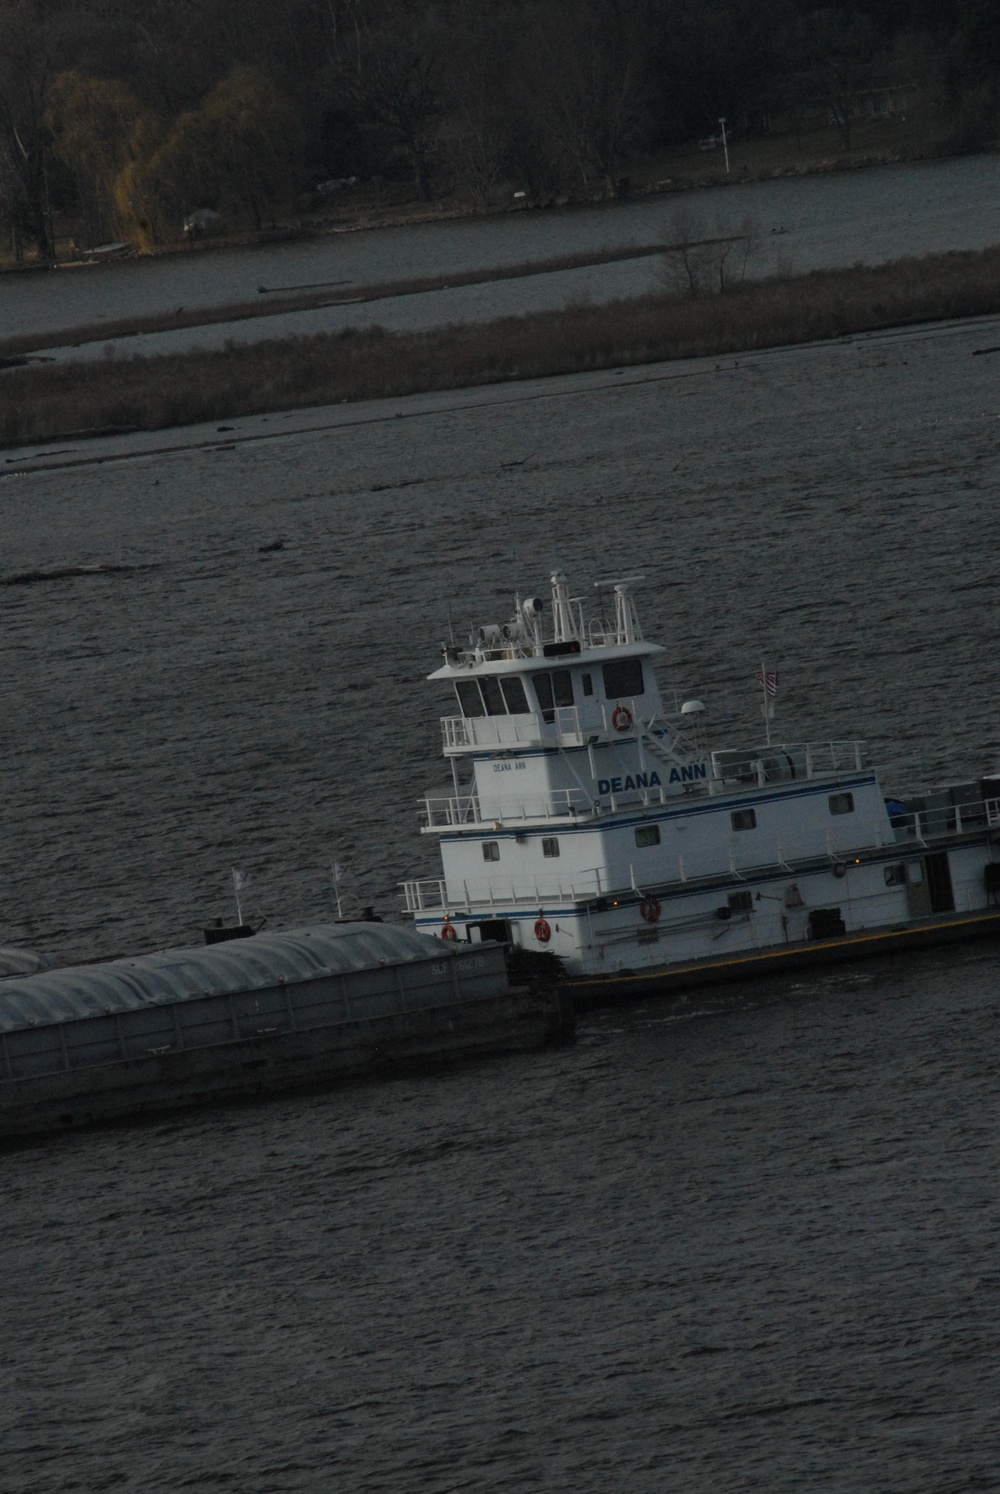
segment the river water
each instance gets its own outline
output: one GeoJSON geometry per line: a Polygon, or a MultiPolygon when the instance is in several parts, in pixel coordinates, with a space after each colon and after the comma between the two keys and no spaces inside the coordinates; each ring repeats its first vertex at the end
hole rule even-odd
{"type": "MultiPolygon", "coordinates": [[[[41,1141],[0,1157],[0,1489],[23,1494],[76,1490],[552,1490],[960,1490],[998,1487],[997,961],[987,944],[584,1018],[577,1046],[403,1080],[41,1141]]],[[[778,725],[791,737],[866,736],[894,786],[906,760],[950,778],[995,766],[1000,427],[996,366],[1000,321],[982,321],[769,353],[439,395],[1,456],[4,678],[0,796],[4,938],[75,958],[197,940],[202,921],[232,912],[230,868],[248,870],[247,912],[280,928],[331,915],[330,857],[345,864],[344,900],[392,914],[398,878],[434,872],[433,849],[415,833],[414,799],[443,775],[436,718],[449,707],[425,681],[449,624],[503,620],[514,586],[544,592],[549,565],[562,564],[582,593],[596,575],[646,574],[638,593],[647,633],[666,644],[661,683],[706,701],[719,740],[752,731],[760,657],[779,669],[778,725]],[[122,569],[28,582],[26,573],[89,565],[122,569]]]]}
{"type": "MultiPolygon", "coordinates": [[[[732,185],[582,208],[517,213],[406,228],[335,234],[321,239],[250,249],[212,251],[51,273],[0,276],[0,337],[68,329],[112,319],[258,300],[261,285],[276,290],[330,283],[331,294],[348,295],[357,287],[490,269],[560,256],[672,242],[680,237],[677,214],[686,214],[693,235],[736,234],[747,217],[756,224],[757,246],[746,270],[752,276],[888,261],[902,256],[987,247],[1000,241],[1000,156],[988,155],[732,185]]],[[[346,305],[49,350],[60,359],[101,357],[107,348],[124,355],[173,352],[240,341],[380,325],[390,330],[414,330],[641,295],[660,287],[662,270],[656,257],[346,305]]]]}

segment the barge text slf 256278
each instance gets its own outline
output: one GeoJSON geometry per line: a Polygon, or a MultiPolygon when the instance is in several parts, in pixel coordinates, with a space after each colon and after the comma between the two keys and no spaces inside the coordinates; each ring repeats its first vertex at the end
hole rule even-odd
{"type": "Polygon", "coordinates": [[[553,574],[550,606],[537,596],[518,603],[511,623],[485,625],[468,648],[445,647],[445,663],[429,677],[454,687],[459,713],[442,719],[443,747],[452,769],[452,791],[423,801],[423,831],[440,839],[443,877],[404,884],[407,911],[421,932],[450,940],[500,939],[522,949],[555,953],[577,1000],[673,988],[1000,931],[1000,859],[1000,774],[925,793],[887,797],[876,770],[866,765],[860,741],[710,748],[699,701],[689,701],[672,718],[665,714],[652,666],[662,647],[644,640],[628,581],[613,582],[613,616],[589,621],[561,571],[553,574]]]}

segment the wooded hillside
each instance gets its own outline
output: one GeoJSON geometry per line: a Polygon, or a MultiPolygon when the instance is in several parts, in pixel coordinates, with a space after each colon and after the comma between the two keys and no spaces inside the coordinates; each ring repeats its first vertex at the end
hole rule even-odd
{"type": "Polygon", "coordinates": [[[52,257],[56,222],[74,220],[85,244],[115,237],[147,248],[180,237],[187,214],[208,207],[231,227],[258,228],[362,183],[407,182],[420,197],[455,193],[477,208],[517,189],[531,202],[618,193],[641,155],[717,132],[720,115],[737,135],[795,134],[820,117],[835,125],[848,152],[858,117],[919,109],[940,149],[964,149],[1000,136],[1000,9],[994,0],[866,0],[851,8],[820,7],[807,0],[246,0],[0,0],[0,251],[52,257]]]}

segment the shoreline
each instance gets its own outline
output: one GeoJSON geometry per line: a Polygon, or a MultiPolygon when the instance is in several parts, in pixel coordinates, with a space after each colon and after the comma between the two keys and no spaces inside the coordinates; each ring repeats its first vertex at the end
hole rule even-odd
{"type": "MultiPolygon", "coordinates": [[[[618,197],[603,193],[587,198],[562,197],[546,203],[517,203],[509,199],[484,209],[447,195],[428,203],[412,197],[388,205],[361,198],[344,211],[319,218],[309,214],[255,232],[247,230],[192,240],[177,239],[144,252],[134,251],[107,258],[95,258],[93,250],[78,251],[72,258],[18,264],[0,261],[0,276],[130,266],[183,255],[219,253],[379,230],[413,228],[441,223],[511,217],[524,213],[570,213],[605,208],[612,212],[617,205],[650,197],[668,198],[692,192],[802,178],[1000,154],[1000,141],[966,149],[950,149],[936,141],[905,136],[893,144],[874,134],[846,155],[833,130],[816,132],[797,147],[785,136],[779,141],[753,139],[730,146],[734,169],[723,173],[715,160],[687,147],[636,166],[632,186],[618,197]],[[761,157],[753,167],[738,163],[740,153],[761,157]],[[682,170],[698,163],[698,171],[682,170]],[[817,137],[830,147],[816,146],[817,137]]],[[[867,129],[883,132],[893,124],[870,122],[867,129]]]]}
{"type": "Polygon", "coordinates": [[[1000,246],[982,251],[957,251],[878,266],[811,272],[800,277],[743,283],[721,295],[682,299],[657,296],[412,333],[354,330],[232,346],[224,350],[8,368],[0,373],[0,442],[8,448],[129,431],[163,429],[243,416],[707,356],[720,356],[824,340],[901,326],[1000,313],[1000,246]]]}

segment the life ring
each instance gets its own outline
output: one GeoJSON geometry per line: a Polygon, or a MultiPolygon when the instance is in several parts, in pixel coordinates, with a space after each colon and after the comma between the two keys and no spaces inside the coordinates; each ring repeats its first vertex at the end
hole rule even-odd
{"type": "Polygon", "coordinates": [[[618,733],[624,733],[631,730],[634,724],[632,712],[622,704],[618,704],[612,714],[612,726],[618,733]]]}
{"type": "Polygon", "coordinates": [[[534,926],[534,934],[536,939],[543,944],[548,943],[551,937],[551,929],[549,924],[544,917],[539,917],[534,926]]]}
{"type": "Polygon", "coordinates": [[[654,924],[660,919],[661,907],[659,899],[652,895],[647,895],[642,900],[640,906],[640,913],[645,922],[654,924]]]}
{"type": "Polygon", "coordinates": [[[440,936],[443,940],[457,940],[458,936],[455,926],[447,921],[442,928],[440,936]]]}

